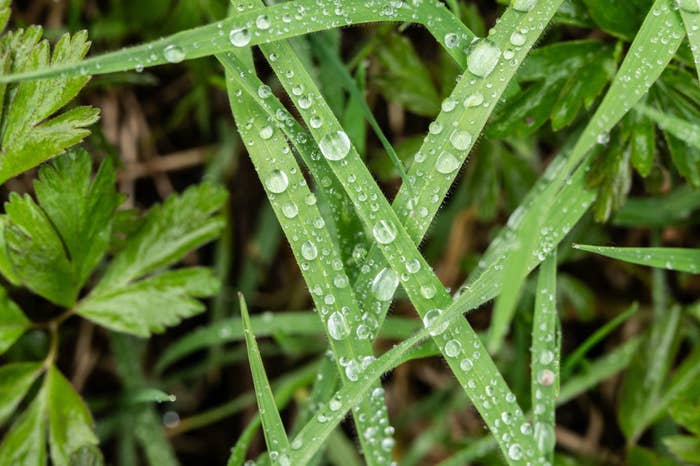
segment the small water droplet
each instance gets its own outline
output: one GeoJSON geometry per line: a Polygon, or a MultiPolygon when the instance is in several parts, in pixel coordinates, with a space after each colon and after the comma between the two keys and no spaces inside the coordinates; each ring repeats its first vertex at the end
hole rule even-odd
{"type": "Polygon", "coordinates": [[[271,138],[274,132],[272,127],[270,126],[265,126],[259,131],[259,135],[263,140],[267,140],[271,138]]]}
{"type": "Polygon", "coordinates": [[[307,240],[302,244],[301,249],[301,253],[304,259],[309,260],[314,260],[318,255],[318,251],[316,245],[311,241],[307,240]]]}
{"type": "Polygon", "coordinates": [[[287,189],[288,185],[288,178],[285,172],[275,169],[268,176],[265,184],[269,191],[273,193],[278,194],[283,192],[287,189]]]}
{"type": "Polygon", "coordinates": [[[436,161],[436,170],[440,173],[444,174],[448,174],[453,172],[459,168],[460,164],[459,160],[451,153],[447,151],[442,151],[439,155],[436,161]]]}
{"type": "Polygon", "coordinates": [[[256,18],[256,25],[258,29],[264,30],[268,29],[271,25],[269,18],[265,15],[261,15],[256,18]]]}
{"type": "MultiPolygon", "coordinates": [[[[434,324],[440,317],[443,311],[437,308],[428,311],[423,317],[423,323],[426,328],[434,324]]],[[[447,323],[443,323],[434,328],[430,330],[430,334],[433,336],[439,335],[445,331],[447,327],[447,323]]]]}
{"type": "Polygon", "coordinates": [[[340,312],[334,311],[329,317],[327,322],[327,326],[329,334],[334,340],[342,340],[346,338],[350,333],[350,329],[344,316],[340,312]]]}
{"type": "Polygon", "coordinates": [[[392,223],[384,220],[379,220],[374,226],[372,231],[373,235],[377,242],[384,245],[392,243],[396,237],[396,229],[392,223]]]}
{"type": "Polygon", "coordinates": [[[168,45],[163,51],[164,57],[168,62],[173,63],[177,63],[182,62],[185,58],[185,54],[184,50],[180,47],[176,45],[168,45]]]}
{"type": "Polygon", "coordinates": [[[243,47],[249,44],[251,39],[251,35],[247,28],[242,28],[238,29],[232,29],[229,35],[229,39],[232,45],[236,47],[243,47]]]}
{"type": "Polygon", "coordinates": [[[516,461],[522,459],[523,454],[522,449],[519,444],[512,444],[508,449],[508,457],[513,460],[516,461]]]}
{"type": "Polygon", "coordinates": [[[464,100],[463,105],[466,108],[476,107],[482,105],[484,101],[484,98],[482,94],[478,93],[469,96],[464,100]]]}
{"type": "Polygon", "coordinates": [[[444,41],[447,48],[454,48],[458,46],[460,41],[459,36],[455,33],[447,33],[444,37],[444,41]]]}
{"type": "Polygon", "coordinates": [[[510,43],[515,46],[519,47],[524,45],[526,41],[526,36],[521,33],[517,31],[516,31],[511,34],[510,39],[510,43]]]}
{"type": "Polygon", "coordinates": [[[501,55],[501,51],[497,46],[487,39],[480,39],[473,44],[469,52],[467,59],[467,67],[470,72],[475,75],[483,78],[491,74],[497,65],[501,55]]]}
{"type": "Polygon", "coordinates": [[[332,161],[340,160],[346,157],[350,150],[351,144],[349,139],[346,133],[342,131],[334,131],[323,136],[319,143],[320,150],[325,158],[332,161]]]}
{"type": "Polygon", "coordinates": [[[457,356],[461,353],[462,349],[461,343],[454,339],[447,341],[444,348],[446,356],[453,358],[457,356]]]}
{"type": "Polygon", "coordinates": [[[513,0],[511,5],[513,9],[517,11],[524,12],[528,12],[532,10],[536,4],[538,0],[513,0]]]}
{"type": "Polygon", "coordinates": [[[283,214],[286,218],[291,219],[296,217],[298,213],[298,208],[296,204],[292,202],[288,202],[283,205],[281,209],[283,214]]]}

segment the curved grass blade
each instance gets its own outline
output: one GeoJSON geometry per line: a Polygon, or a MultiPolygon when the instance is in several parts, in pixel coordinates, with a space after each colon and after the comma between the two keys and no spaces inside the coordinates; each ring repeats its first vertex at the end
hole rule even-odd
{"type": "Polygon", "coordinates": [[[696,148],[700,148],[700,127],[690,122],[671,114],[663,112],[651,107],[643,105],[638,105],[635,110],[655,121],[660,128],[668,132],[677,138],[696,148]]]}
{"type": "Polygon", "coordinates": [[[242,316],[246,345],[248,349],[249,361],[259,408],[259,413],[270,458],[273,465],[291,466],[287,454],[289,447],[289,441],[276,404],[274,396],[267,377],[253,331],[245,299],[242,294],[239,294],[239,304],[242,316]]]}
{"type": "Polygon", "coordinates": [[[698,4],[692,0],[677,0],[680,13],[690,45],[696,67],[696,71],[700,78],[700,13],[698,4]]]}
{"type": "Polygon", "coordinates": [[[320,10],[317,0],[295,0],[267,7],[237,12],[234,16],[203,26],[180,32],[159,40],[90,58],[76,64],[69,64],[41,69],[29,72],[0,76],[0,83],[57,76],[94,75],[129,70],[209,56],[228,51],[232,47],[248,47],[342,26],[385,21],[418,23],[423,25],[459,64],[464,65],[466,61],[464,48],[475,36],[453,14],[436,2],[396,2],[389,6],[375,1],[351,0],[344,2],[341,9],[332,3],[320,10]],[[452,34],[456,35],[457,44],[453,43],[452,34]]]}
{"type": "Polygon", "coordinates": [[[670,248],[663,248],[653,247],[649,248],[615,247],[609,247],[575,244],[573,247],[577,249],[636,264],[652,267],[691,273],[695,274],[700,273],[700,249],[670,248]]]}
{"type": "Polygon", "coordinates": [[[560,378],[559,369],[560,339],[558,334],[559,322],[556,305],[556,254],[551,254],[540,266],[538,279],[532,330],[531,388],[534,428],[534,435],[541,454],[545,457],[547,462],[552,463],[555,444],[555,410],[560,378]]]}

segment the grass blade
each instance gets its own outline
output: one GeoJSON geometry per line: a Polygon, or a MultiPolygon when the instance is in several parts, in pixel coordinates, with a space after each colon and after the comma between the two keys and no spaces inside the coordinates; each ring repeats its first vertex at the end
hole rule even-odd
{"type": "Polygon", "coordinates": [[[244,327],[244,333],[249,357],[249,361],[259,408],[259,412],[268,449],[269,455],[273,465],[287,466],[291,464],[287,455],[289,448],[289,441],[277,407],[274,396],[267,377],[253,331],[246,303],[243,295],[239,293],[239,301],[244,327]]]}
{"type": "Polygon", "coordinates": [[[556,305],[556,255],[552,254],[541,264],[538,278],[536,299],[532,330],[531,389],[534,425],[534,435],[540,452],[548,462],[552,463],[555,444],[555,409],[560,377],[559,370],[559,350],[560,344],[558,332],[559,322],[556,305]]]}
{"type": "Polygon", "coordinates": [[[670,248],[663,248],[655,247],[647,248],[609,247],[575,244],[574,248],[627,262],[646,266],[691,273],[695,274],[700,273],[700,249],[670,248]]]}

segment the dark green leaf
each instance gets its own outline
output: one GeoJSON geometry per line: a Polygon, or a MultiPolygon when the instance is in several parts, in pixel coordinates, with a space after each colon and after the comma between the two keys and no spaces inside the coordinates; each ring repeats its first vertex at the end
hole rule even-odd
{"type": "Polygon", "coordinates": [[[46,466],[47,458],[45,446],[47,436],[45,422],[47,400],[42,390],[4,438],[0,448],[0,466],[46,466]]]}
{"type": "Polygon", "coordinates": [[[1,426],[14,411],[38,375],[41,367],[41,363],[15,363],[0,367],[0,424],[1,426]]]}
{"type": "Polygon", "coordinates": [[[621,38],[630,40],[634,38],[652,4],[652,0],[629,0],[617,2],[611,2],[608,0],[584,0],[583,2],[587,7],[592,18],[597,25],[608,33],[621,38]]]}
{"type": "MultiPolygon", "coordinates": [[[[700,438],[686,435],[675,435],[663,438],[663,442],[670,451],[681,460],[688,463],[696,464],[700,463],[700,438]]],[[[697,411],[697,406],[694,407],[697,411]]]]}
{"type": "Polygon", "coordinates": [[[4,288],[0,287],[0,354],[2,354],[29,328],[30,322],[19,307],[11,300],[4,288]]]}
{"type": "Polygon", "coordinates": [[[514,99],[498,109],[493,116],[494,120],[487,130],[487,134],[492,137],[499,138],[511,137],[515,135],[520,136],[525,136],[533,133],[543,125],[549,117],[561,91],[565,81],[559,81],[551,82],[543,81],[532,85],[514,99]]]}

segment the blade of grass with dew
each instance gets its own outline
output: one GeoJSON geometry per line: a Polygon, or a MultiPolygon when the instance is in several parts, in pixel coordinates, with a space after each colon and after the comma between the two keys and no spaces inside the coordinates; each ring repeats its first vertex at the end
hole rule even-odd
{"type": "Polygon", "coordinates": [[[620,325],[625,322],[639,310],[639,304],[634,302],[629,308],[606,323],[598,329],[574,350],[566,359],[562,365],[561,374],[561,378],[567,378],[573,370],[584,358],[591,348],[601,341],[620,325]]]}
{"type": "Polygon", "coordinates": [[[531,375],[531,392],[533,411],[534,433],[537,446],[547,462],[552,463],[555,444],[555,412],[560,380],[559,367],[559,347],[558,326],[559,322],[556,305],[556,254],[552,253],[540,266],[537,284],[535,307],[532,326],[531,375]]]}
{"type": "Polygon", "coordinates": [[[587,189],[585,179],[590,160],[585,160],[589,151],[596,145],[601,134],[607,134],[642,97],[660,75],[672,58],[683,38],[682,24],[669,0],[656,0],[645,19],[608,91],[570,153],[554,161],[542,178],[533,188],[519,208],[514,211],[505,227],[491,243],[480,263],[480,273],[474,281],[464,285],[471,292],[461,294],[455,301],[454,306],[472,309],[495,297],[502,284],[502,260],[512,241],[518,241],[525,217],[533,214],[533,207],[551,198],[553,204],[548,217],[542,226],[541,249],[531,258],[530,269],[534,268],[564,237],[579,220],[595,200],[595,192],[587,189]],[[569,176],[570,172],[578,166],[573,175],[569,176]]]}
{"type": "Polygon", "coordinates": [[[610,247],[574,244],[574,248],[631,263],[652,267],[691,273],[695,274],[700,273],[700,249],[651,247],[647,248],[623,247],[610,247]]]}
{"type": "Polygon", "coordinates": [[[680,13],[685,29],[693,56],[696,68],[696,72],[700,78],[700,13],[700,7],[696,1],[692,0],[677,0],[680,13]]]}
{"type": "MultiPolygon", "coordinates": [[[[331,168],[355,206],[356,211],[394,271],[387,268],[383,274],[394,274],[390,281],[381,277],[377,282],[388,290],[374,288],[376,292],[392,295],[398,283],[400,270],[403,285],[419,314],[427,321],[434,319],[450,304],[452,300],[406,232],[329,108],[325,104],[315,84],[293,52],[282,43],[262,45],[264,54],[275,53],[277,58],[269,62],[310,128],[310,132],[319,145],[325,161],[331,168]],[[304,94],[296,95],[292,89],[304,89],[304,94]],[[322,125],[310,124],[316,118],[320,118],[322,125]],[[416,264],[407,268],[408,273],[404,273],[405,264],[416,264]],[[368,197],[372,202],[371,209],[366,202],[368,197]]],[[[529,447],[532,438],[518,429],[525,421],[505,382],[477,336],[466,320],[453,321],[453,327],[434,335],[437,343],[460,382],[490,427],[498,431],[505,430],[509,435],[501,437],[503,453],[512,464],[524,464],[534,449],[529,447]],[[504,415],[512,416],[512,422],[501,427],[501,420],[504,415]],[[462,353],[469,351],[471,359],[462,353]]],[[[360,366],[359,361],[352,361],[354,365],[360,366]]]]}
{"type": "MultiPolygon", "coordinates": [[[[203,57],[225,52],[233,47],[248,47],[342,26],[375,22],[406,22],[424,25],[437,41],[444,45],[455,36],[463,44],[468,44],[474,37],[473,33],[442,5],[436,2],[397,2],[391,5],[374,0],[347,0],[340,9],[333,5],[319,11],[317,0],[295,0],[270,6],[238,12],[233,16],[217,22],[180,32],[158,40],[89,58],[76,64],[51,67],[29,72],[0,76],[0,83],[57,76],[94,75],[130,70],[203,57]]],[[[466,62],[464,47],[453,46],[445,48],[462,67],[466,62]]]]}
{"type": "MultiPolygon", "coordinates": [[[[557,401],[558,407],[577,397],[591,388],[624,369],[629,363],[641,343],[641,338],[636,338],[626,342],[599,359],[591,363],[584,372],[573,377],[563,383],[557,401]]],[[[464,448],[437,466],[460,466],[478,460],[497,448],[497,442],[491,437],[483,437],[464,448]]]]}
{"type": "MultiPolygon", "coordinates": [[[[442,109],[432,126],[432,130],[425,138],[421,148],[416,154],[408,173],[410,184],[402,186],[393,203],[393,207],[414,242],[419,243],[425,234],[455,178],[501,96],[522,62],[542,33],[562,2],[558,0],[539,1],[530,12],[521,12],[509,7],[496,23],[489,38],[481,40],[494,45],[500,54],[504,49],[513,55],[507,60],[502,57],[488,76],[482,79],[468,71],[464,73],[449,97],[443,102],[442,109]],[[512,45],[511,39],[515,34],[517,46],[512,45]],[[520,34],[520,30],[528,30],[527,34],[520,34]]],[[[367,309],[372,309],[376,319],[381,325],[389,308],[390,300],[378,301],[371,291],[375,277],[387,266],[379,247],[375,245],[370,250],[365,261],[363,271],[354,284],[357,295],[364,298],[363,306],[367,309]]]]}
{"type": "Polygon", "coordinates": [[[700,209],[700,190],[696,190],[688,186],[682,186],[665,196],[644,198],[629,198],[623,207],[611,221],[615,226],[624,226],[664,227],[672,224],[685,223],[697,224],[700,220],[700,216],[693,216],[694,211],[700,209]],[[654,217],[650,216],[648,212],[655,212],[654,217]]]}
{"type": "Polygon", "coordinates": [[[273,465],[291,466],[287,455],[290,447],[285,428],[276,404],[275,399],[264,368],[262,358],[255,339],[245,299],[242,294],[239,294],[239,304],[243,321],[246,344],[248,350],[249,362],[254,384],[259,410],[259,414],[270,458],[273,465]]]}
{"type": "Polygon", "coordinates": [[[354,99],[359,103],[365,118],[371,127],[399,173],[404,184],[410,185],[403,163],[399,158],[390,142],[389,142],[358,88],[354,78],[350,75],[345,66],[336,55],[335,56],[327,44],[320,40],[314,40],[313,36],[310,41],[324,57],[329,65],[333,67],[335,76],[341,80],[343,86],[354,99]]]}
{"type": "MultiPolygon", "coordinates": [[[[218,57],[226,67],[231,107],[239,125],[238,129],[247,147],[252,160],[301,269],[326,333],[344,383],[357,378],[362,365],[374,356],[369,340],[355,338],[356,330],[362,321],[362,314],[355,298],[335,244],[331,239],[301,171],[279,129],[273,130],[264,112],[258,107],[250,94],[236,91],[235,85],[240,76],[230,68],[230,62],[242,66],[235,56],[229,53],[218,57]]],[[[376,428],[380,421],[388,426],[388,417],[381,388],[377,385],[375,395],[363,400],[354,413],[360,440],[368,462],[372,464],[384,464],[388,458],[387,448],[393,441],[383,429],[376,428]],[[365,437],[364,432],[377,433],[365,437]]],[[[259,99],[257,92],[252,93],[259,99]]]]}

